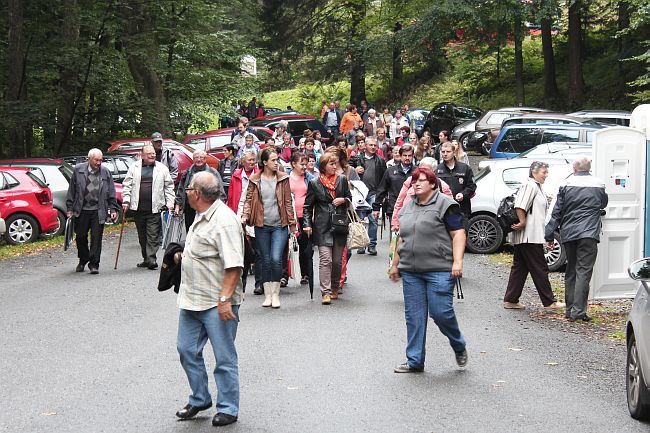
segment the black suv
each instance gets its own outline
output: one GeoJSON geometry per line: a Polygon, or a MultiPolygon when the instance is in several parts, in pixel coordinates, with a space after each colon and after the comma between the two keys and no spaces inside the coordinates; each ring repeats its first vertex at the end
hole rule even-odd
{"type": "Polygon", "coordinates": [[[450,102],[445,102],[437,105],[429,112],[427,119],[424,125],[424,131],[429,131],[434,140],[438,141],[438,135],[440,131],[445,130],[451,132],[455,126],[467,121],[476,119],[483,114],[480,108],[468,106],[459,106],[450,102]]]}

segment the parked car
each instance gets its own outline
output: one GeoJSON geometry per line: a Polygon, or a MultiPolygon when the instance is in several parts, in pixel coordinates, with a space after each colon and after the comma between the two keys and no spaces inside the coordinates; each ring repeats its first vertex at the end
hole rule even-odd
{"type": "Polygon", "coordinates": [[[57,211],[57,216],[59,223],[59,229],[52,234],[57,236],[62,234],[65,228],[67,206],[66,205],[66,197],[70,180],[73,172],[73,167],[62,159],[58,158],[26,158],[22,159],[14,159],[0,160],[0,165],[6,166],[25,167],[29,167],[33,169],[32,174],[39,177],[40,180],[48,186],[51,192],[54,209],[57,211]]]}
{"type": "Polygon", "coordinates": [[[423,135],[424,125],[430,110],[419,108],[412,108],[406,113],[410,119],[410,126],[411,130],[415,132],[420,137],[423,135]]]}
{"type": "Polygon", "coordinates": [[[627,352],[626,367],[626,389],[628,409],[633,418],[641,420],[650,420],[650,285],[650,258],[646,257],[631,264],[628,269],[628,273],[632,279],[640,283],[627,320],[626,331],[627,352]]]}
{"type": "Polygon", "coordinates": [[[566,125],[577,124],[598,125],[598,123],[590,119],[571,116],[562,113],[544,112],[538,113],[530,113],[514,116],[504,120],[500,127],[495,128],[491,130],[484,144],[483,154],[489,154],[489,151],[498,136],[505,127],[518,124],[551,124],[566,125]]]}
{"type": "MultiPolygon", "coordinates": [[[[121,183],[124,179],[129,168],[136,160],[135,155],[123,154],[104,154],[102,165],[108,169],[111,172],[114,182],[121,183]]],[[[87,162],[88,158],[87,155],[75,155],[63,157],[64,160],[73,166],[79,163],[87,162]]]]}
{"type": "Polygon", "coordinates": [[[546,110],[538,108],[528,107],[504,107],[496,110],[490,110],[477,119],[465,122],[455,127],[451,134],[451,139],[456,140],[463,145],[464,149],[476,149],[481,150],[486,156],[489,152],[489,148],[487,152],[483,149],[483,145],[487,139],[491,130],[500,127],[503,121],[508,118],[513,116],[527,114],[525,113],[545,112],[546,110]]]}
{"type": "Polygon", "coordinates": [[[483,113],[480,108],[469,106],[462,106],[449,102],[445,102],[437,105],[429,111],[423,130],[428,131],[436,142],[437,141],[439,132],[443,130],[452,131],[456,126],[468,121],[478,119],[483,113]]]}
{"type": "MultiPolygon", "coordinates": [[[[472,212],[468,224],[467,248],[469,252],[480,254],[490,254],[495,252],[505,243],[505,235],[496,218],[497,210],[502,199],[514,193],[528,179],[531,160],[523,158],[495,161],[489,166],[479,171],[475,178],[477,186],[476,194],[472,199],[472,212]]],[[[561,184],[573,173],[572,164],[564,159],[541,159],[549,164],[549,175],[544,185],[544,189],[547,194],[556,195],[561,184]]],[[[566,255],[562,248],[560,236],[556,233],[554,246],[551,250],[545,246],[545,255],[550,270],[554,271],[560,269],[566,261],[566,255]]]]}
{"type": "MultiPolygon", "coordinates": [[[[193,155],[194,149],[188,146],[171,139],[165,138],[163,141],[163,146],[171,150],[177,158],[179,166],[179,172],[177,178],[173,180],[177,186],[183,174],[193,163],[193,155]]],[[[134,138],[128,139],[117,140],[109,142],[108,154],[118,153],[133,155],[138,159],[142,148],[145,144],[151,144],[150,138],[134,138]]],[[[215,156],[208,155],[206,162],[212,168],[218,169],[219,161],[215,156]]]]}
{"type": "MultiPolygon", "coordinates": [[[[209,131],[203,134],[189,135],[184,138],[182,143],[196,150],[199,149],[204,150],[209,154],[216,157],[221,160],[224,158],[223,150],[225,146],[231,143],[231,137],[232,133],[237,128],[223,128],[217,130],[209,131]]],[[[273,135],[273,130],[265,127],[253,126],[254,134],[258,139],[262,143],[273,135]]]]}
{"type": "Polygon", "coordinates": [[[8,243],[15,245],[34,241],[42,234],[50,233],[56,231],[60,225],[57,217],[57,212],[52,206],[52,195],[50,190],[47,186],[38,176],[34,174],[34,170],[28,167],[14,167],[0,166],[0,213],[5,220],[6,225],[5,238],[8,243]]]}
{"type": "Polygon", "coordinates": [[[278,123],[283,120],[288,121],[289,131],[297,144],[299,139],[303,137],[304,130],[308,129],[312,130],[319,130],[321,133],[321,140],[325,146],[332,142],[332,137],[320,120],[317,119],[313,116],[301,114],[288,114],[284,115],[274,115],[262,117],[254,119],[249,122],[249,127],[264,127],[274,131],[278,123]]]}
{"type": "MultiPolygon", "coordinates": [[[[531,160],[536,160],[563,159],[571,162],[580,156],[591,156],[592,152],[592,143],[582,142],[554,142],[550,143],[544,143],[534,147],[529,150],[517,155],[512,159],[524,158],[531,160]]],[[[478,168],[482,169],[497,161],[502,161],[502,159],[489,159],[479,161],[478,168]]]]}
{"type": "Polygon", "coordinates": [[[620,110],[583,110],[571,113],[568,115],[570,116],[588,119],[607,125],[629,126],[632,112],[620,110]]]}
{"type": "Polygon", "coordinates": [[[492,146],[490,150],[490,159],[503,158],[511,158],[540,144],[552,142],[592,142],[594,132],[605,127],[604,126],[587,124],[580,125],[552,124],[518,124],[504,127],[492,146]]]}

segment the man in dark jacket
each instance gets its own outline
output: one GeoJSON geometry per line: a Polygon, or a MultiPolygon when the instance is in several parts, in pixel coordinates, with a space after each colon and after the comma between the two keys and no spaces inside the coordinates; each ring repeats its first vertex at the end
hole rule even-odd
{"type": "Polygon", "coordinates": [[[322,118],[322,123],[324,124],[331,136],[335,138],[338,137],[339,127],[341,120],[341,116],[339,112],[336,108],[334,103],[330,103],[329,108],[324,114],[322,118]]]}
{"type": "Polygon", "coordinates": [[[94,148],[88,152],[88,162],[76,165],[70,181],[66,199],[67,217],[75,217],[75,231],[79,262],[76,268],[76,272],[83,272],[87,263],[91,274],[97,274],[100,261],[102,240],[104,225],[109,214],[112,220],[116,220],[119,208],[116,198],[115,188],[111,173],[107,168],[102,166],[103,154],[99,149],[94,148]],[[88,247],[88,234],[89,230],[91,234],[90,249],[88,247]]]}
{"type": "MultiPolygon", "coordinates": [[[[375,138],[368,136],[365,140],[365,151],[350,160],[350,165],[355,168],[361,179],[368,189],[368,194],[366,198],[367,203],[371,206],[374,204],[377,192],[386,171],[386,163],[377,153],[377,143],[375,138]]],[[[368,233],[370,240],[370,244],[368,248],[369,255],[377,255],[376,247],[377,241],[377,221],[372,212],[367,214],[369,222],[368,229],[368,233]]],[[[357,254],[365,254],[365,249],[358,249],[357,254]]],[[[361,219],[366,216],[364,211],[364,215],[360,215],[361,219]]]]}
{"type": "Polygon", "coordinates": [[[187,189],[194,175],[199,172],[206,171],[212,173],[219,181],[220,196],[221,200],[225,202],[226,196],[224,191],[223,184],[221,177],[217,171],[207,165],[206,161],[207,157],[207,153],[202,150],[196,150],[193,154],[193,158],[194,164],[185,171],[178,186],[175,199],[175,211],[178,215],[181,211],[185,214],[185,225],[187,232],[194,221],[196,214],[194,210],[189,204],[187,197],[187,189]]]}
{"type": "Polygon", "coordinates": [[[471,214],[471,206],[470,202],[471,196],[476,192],[476,185],[473,178],[473,173],[469,165],[456,160],[454,153],[453,145],[450,141],[441,145],[441,155],[444,163],[438,165],[437,171],[437,175],[439,179],[447,183],[451,189],[453,198],[459,203],[464,219],[465,228],[471,214]]]}
{"type": "Polygon", "coordinates": [[[596,258],[601,228],[601,210],[605,209],[608,203],[608,198],[603,181],[590,175],[591,161],[585,157],[581,157],[573,162],[574,175],[559,190],[552,213],[551,218],[545,228],[545,239],[551,249],[553,245],[553,234],[559,227],[563,246],[567,257],[567,263],[565,275],[565,291],[566,307],[565,316],[571,321],[579,320],[586,321],[592,320],[587,314],[589,286],[596,258]]]}
{"type": "Polygon", "coordinates": [[[413,167],[412,163],[414,151],[413,145],[405,144],[398,149],[402,161],[387,169],[378,188],[375,200],[373,204],[373,217],[377,219],[382,204],[386,198],[387,202],[385,209],[386,214],[390,222],[393,212],[394,206],[404,183],[407,178],[412,175],[413,167]]]}
{"type": "Polygon", "coordinates": [[[248,106],[248,116],[251,120],[252,119],[256,118],[258,113],[257,110],[257,104],[256,97],[253,97],[248,106]]]}
{"type": "Polygon", "coordinates": [[[163,139],[162,135],[158,132],[154,132],[152,135],[151,140],[153,146],[156,153],[156,161],[160,162],[165,165],[168,169],[170,173],[172,180],[176,183],[180,180],[178,177],[179,171],[179,167],[177,158],[171,150],[163,146],[163,139]]]}

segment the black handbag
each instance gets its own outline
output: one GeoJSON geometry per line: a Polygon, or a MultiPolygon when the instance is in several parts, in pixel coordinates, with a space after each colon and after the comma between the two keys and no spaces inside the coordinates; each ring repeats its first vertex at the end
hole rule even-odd
{"type": "MultiPolygon", "coordinates": [[[[349,217],[346,211],[341,213],[337,212],[338,209],[332,205],[331,220],[331,225],[333,234],[338,235],[347,235],[349,231],[349,227],[350,221],[349,217]]],[[[340,209],[343,206],[339,206],[340,209]]],[[[345,211],[347,208],[345,206],[345,211]]]]}

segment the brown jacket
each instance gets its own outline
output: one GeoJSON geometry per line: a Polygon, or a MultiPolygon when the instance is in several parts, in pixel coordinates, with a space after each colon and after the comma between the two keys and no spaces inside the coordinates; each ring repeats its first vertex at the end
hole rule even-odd
{"type": "MultiPolygon", "coordinates": [[[[242,217],[246,219],[246,224],[258,227],[263,227],[264,223],[264,207],[261,192],[260,182],[261,178],[261,171],[254,174],[250,177],[243,210],[242,217]]],[[[289,175],[283,172],[278,171],[276,175],[277,182],[276,189],[276,195],[281,222],[281,226],[285,227],[288,225],[292,233],[296,231],[296,221],[292,203],[292,199],[289,181],[289,175]]]]}

